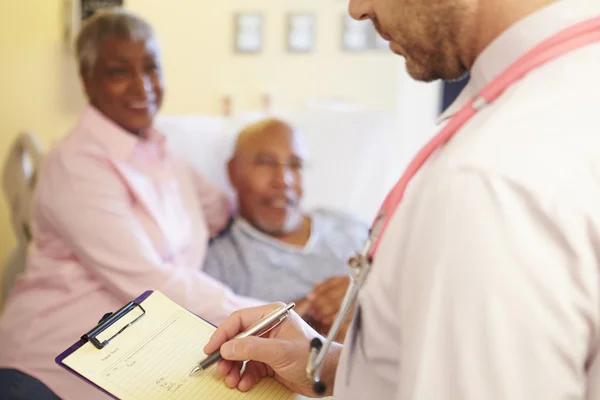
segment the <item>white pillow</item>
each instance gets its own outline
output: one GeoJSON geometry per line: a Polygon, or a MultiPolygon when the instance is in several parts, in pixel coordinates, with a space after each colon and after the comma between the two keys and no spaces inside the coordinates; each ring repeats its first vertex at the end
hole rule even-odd
{"type": "MultiPolygon", "coordinates": [[[[345,111],[310,109],[277,112],[275,116],[287,121],[304,135],[309,150],[308,169],[306,173],[304,207],[327,207],[352,213],[364,220],[370,222],[382,200],[401,172],[395,167],[399,153],[398,138],[394,131],[394,122],[391,114],[377,110],[359,110],[345,111]]],[[[247,113],[228,118],[198,115],[190,116],[163,116],[157,119],[157,127],[168,137],[172,149],[191,163],[193,167],[222,189],[231,192],[226,173],[226,163],[230,155],[236,135],[247,124],[267,116],[262,113],[247,113]]]]}

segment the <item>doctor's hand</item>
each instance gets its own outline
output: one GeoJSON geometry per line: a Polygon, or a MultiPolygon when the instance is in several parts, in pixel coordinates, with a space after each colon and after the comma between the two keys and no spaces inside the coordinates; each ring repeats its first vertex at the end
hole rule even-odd
{"type": "MultiPolygon", "coordinates": [[[[264,377],[273,376],[280,382],[296,393],[308,396],[314,396],[312,389],[312,382],[306,376],[306,370],[311,340],[316,337],[323,338],[307,324],[294,312],[290,312],[287,319],[263,337],[248,337],[241,339],[230,340],[235,336],[284,304],[278,303],[264,306],[240,310],[234,313],[219,326],[204,349],[205,354],[209,354],[220,348],[223,359],[217,364],[217,374],[226,377],[225,383],[232,388],[236,387],[242,391],[248,391],[264,377]],[[240,377],[240,370],[244,360],[252,360],[246,366],[244,374],[240,377]]],[[[330,354],[326,359],[322,380],[327,383],[328,391],[332,391],[335,372],[342,346],[334,343],[330,349],[330,354]]]]}

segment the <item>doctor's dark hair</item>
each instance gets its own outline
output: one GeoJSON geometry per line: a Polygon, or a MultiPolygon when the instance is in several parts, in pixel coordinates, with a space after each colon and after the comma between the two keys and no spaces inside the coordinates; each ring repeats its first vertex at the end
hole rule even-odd
{"type": "Polygon", "coordinates": [[[141,18],[121,8],[108,8],[97,11],[90,17],[85,20],[77,37],[75,45],[80,74],[83,76],[90,76],[97,61],[98,49],[107,38],[111,36],[116,36],[127,40],[138,41],[152,41],[156,42],[155,32],[151,25],[141,18]]]}

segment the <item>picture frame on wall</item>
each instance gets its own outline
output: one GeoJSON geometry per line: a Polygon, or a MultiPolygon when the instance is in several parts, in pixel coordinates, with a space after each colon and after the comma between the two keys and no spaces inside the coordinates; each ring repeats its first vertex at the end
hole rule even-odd
{"type": "Polygon", "coordinates": [[[287,48],[288,52],[306,53],[314,51],[316,39],[316,16],[311,13],[289,13],[287,19],[287,23],[288,27],[287,32],[287,48]]]}
{"type": "Polygon", "coordinates": [[[247,54],[261,53],[263,46],[263,21],[264,19],[262,13],[256,12],[244,12],[234,14],[235,33],[234,50],[236,53],[247,54]]]}
{"type": "Polygon", "coordinates": [[[373,25],[372,28],[372,34],[373,38],[372,41],[373,49],[379,51],[383,51],[383,52],[387,51],[389,52],[390,51],[389,46],[389,41],[386,40],[381,37],[373,25]]]}
{"type": "Polygon", "coordinates": [[[390,52],[389,47],[389,42],[382,38],[377,31],[373,24],[370,20],[357,21],[345,13],[343,16],[342,39],[342,50],[349,52],[365,52],[369,51],[390,52]]]}
{"type": "Polygon", "coordinates": [[[98,10],[107,8],[122,7],[124,6],[124,0],[79,0],[81,8],[81,19],[82,21],[86,19],[92,15],[98,10]]]}
{"type": "Polygon", "coordinates": [[[118,7],[125,7],[125,0],[63,0],[63,38],[67,49],[72,50],[74,49],[75,41],[84,20],[88,18],[98,10],[102,9],[118,7]]]}
{"type": "Polygon", "coordinates": [[[372,31],[373,29],[372,24],[369,20],[363,21],[359,21],[355,20],[346,13],[343,14],[342,34],[342,50],[349,52],[356,52],[367,51],[371,49],[372,37],[372,31]]]}

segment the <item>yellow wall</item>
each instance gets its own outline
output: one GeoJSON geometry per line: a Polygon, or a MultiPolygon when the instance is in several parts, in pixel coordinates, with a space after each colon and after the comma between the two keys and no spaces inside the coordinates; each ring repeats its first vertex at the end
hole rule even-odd
{"type": "Polygon", "coordinates": [[[275,106],[297,105],[308,97],[335,96],[358,100],[368,106],[393,107],[396,95],[395,83],[400,59],[386,52],[354,54],[341,52],[340,36],[342,15],[347,12],[347,0],[304,0],[300,1],[278,0],[179,0],[175,2],[160,0],[128,0],[129,7],[147,18],[155,27],[163,46],[167,82],[169,93],[164,113],[220,112],[220,97],[226,92],[233,91],[235,110],[260,107],[260,95],[265,89],[272,90],[275,106]],[[237,11],[263,11],[265,22],[264,32],[265,36],[264,51],[259,55],[236,55],[232,53],[234,35],[232,14],[237,11]],[[285,51],[286,14],[292,12],[314,12],[317,16],[317,48],[313,54],[290,54],[285,51]]]}
{"type": "MultiPolygon", "coordinates": [[[[301,104],[308,97],[337,96],[360,101],[369,106],[395,108],[399,60],[387,53],[349,54],[340,51],[340,21],[347,5],[346,1],[303,0],[297,2],[274,0],[126,0],[127,7],[147,18],[155,27],[162,44],[168,90],[163,112],[171,114],[202,113],[216,113],[220,111],[220,97],[228,90],[235,96],[235,110],[258,108],[260,95],[265,88],[272,92],[274,104],[282,107],[301,104]],[[231,53],[233,39],[232,10],[265,11],[265,45],[263,54],[236,56],[231,53]],[[317,50],[309,55],[287,54],[284,47],[285,16],[288,11],[312,11],[317,13],[317,50]]],[[[67,131],[76,118],[84,103],[71,54],[64,47],[62,39],[63,29],[62,0],[21,0],[17,1],[0,1],[0,90],[3,96],[0,108],[0,160],[4,160],[8,148],[17,131],[28,128],[37,133],[44,146],[48,146],[67,131]]],[[[4,198],[0,195],[0,265],[14,243],[8,220],[8,212],[4,198]]]]}
{"type": "MultiPolygon", "coordinates": [[[[60,4],[58,0],[25,0],[16,2],[0,1],[0,92],[2,96],[0,107],[0,159],[3,165],[7,150],[17,131],[26,128],[31,129],[38,133],[44,144],[48,144],[66,131],[77,113],[81,100],[76,80],[72,77],[74,69],[62,51],[61,45],[60,4]]],[[[0,263],[3,263],[14,241],[8,220],[8,210],[2,193],[0,201],[0,263]]]]}

